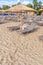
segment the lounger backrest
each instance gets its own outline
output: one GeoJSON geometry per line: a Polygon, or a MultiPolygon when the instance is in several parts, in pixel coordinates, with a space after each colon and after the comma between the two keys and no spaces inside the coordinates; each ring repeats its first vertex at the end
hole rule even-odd
{"type": "Polygon", "coordinates": [[[23,33],[32,31],[35,27],[35,24],[34,23],[32,24],[27,28],[24,30],[22,30],[23,33]]]}
{"type": "Polygon", "coordinates": [[[4,21],[6,17],[4,16],[2,20],[1,21],[1,22],[5,22],[4,21]]]}

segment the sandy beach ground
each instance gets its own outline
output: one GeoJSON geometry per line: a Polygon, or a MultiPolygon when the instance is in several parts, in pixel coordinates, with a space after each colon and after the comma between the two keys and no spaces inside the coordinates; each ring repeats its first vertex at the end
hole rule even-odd
{"type": "Polygon", "coordinates": [[[10,30],[6,27],[12,26],[20,24],[16,22],[11,22],[9,23],[0,24],[0,65],[43,65],[43,41],[39,40],[38,36],[43,35],[43,27],[42,26],[38,26],[38,30],[31,33],[25,34],[26,35],[21,35],[16,31],[8,31],[10,30]]]}

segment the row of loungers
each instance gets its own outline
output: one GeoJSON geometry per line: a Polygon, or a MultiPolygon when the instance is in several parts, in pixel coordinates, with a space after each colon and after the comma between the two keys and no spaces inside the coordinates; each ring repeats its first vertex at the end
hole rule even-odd
{"type": "MultiPolygon", "coordinates": [[[[18,26],[8,27],[10,31],[11,30],[18,30],[16,31],[19,32],[21,34],[29,33],[34,31],[35,30],[35,26],[34,28],[35,25],[31,26],[30,26],[27,28],[23,30],[19,30],[17,29],[21,29],[20,28],[19,24],[18,26]]],[[[40,35],[39,38],[41,40],[43,40],[43,35],[40,35]]]]}
{"type": "MultiPolygon", "coordinates": [[[[0,19],[0,24],[2,24],[6,22],[9,22],[7,21],[6,20],[6,16],[4,16],[3,19],[0,19]]],[[[23,20],[23,24],[26,23],[31,23],[35,20],[23,20]]],[[[43,26],[43,21],[35,21],[38,25],[43,26]]]]}
{"type": "MultiPolygon", "coordinates": [[[[37,25],[43,25],[43,21],[43,16],[36,16],[28,17],[27,19],[27,16],[23,16],[23,22],[26,23],[33,21],[42,21],[40,24],[40,22],[36,22],[39,24],[37,25]],[[42,19],[42,20],[41,20],[41,19],[42,19]]],[[[0,24],[3,23],[5,23],[5,20],[7,23],[9,19],[9,21],[14,21],[19,22],[20,20],[21,19],[17,19],[16,16],[12,16],[8,15],[10,16],[0,16],[0,24]],[[2,19],[2,18],[4,18],[3,22],[2,19]]]]}
{"type": "Polygon", "coordinates": [[[8,26],[9,30],[13,31],[11,30],[18,30],[18,32],[23,34],[26,33],[32,32],[35,28],[35,25],[37,24],[33,23],[32,24],[23,30],[20,30],[20,26],[19,25],[17,26],[9,27],[8,26]]]}
{"type": "MultiPolygon", "coordinates": [[[[21,34],[29,33],[34,31],[36,28],[35,26],[37,25],[35,23],[31,23],[31,25],[25,29],[23,30],[18,30],[20,29],[20,25],[16,26],[6,27],[10,29],[8,30],[17,30],[17,32],[19,32],[21,34]]],[[[43,35],[39,36],[39,39],[42,40],[43,40],[43,35]]]]}

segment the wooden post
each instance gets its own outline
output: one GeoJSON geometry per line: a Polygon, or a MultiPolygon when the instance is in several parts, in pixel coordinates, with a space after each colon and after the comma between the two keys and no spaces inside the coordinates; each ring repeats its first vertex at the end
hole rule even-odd
{"type": "Polygon", "coordinates": [[[16,23],[18,19],[18,13],[14,12],[16,13],[15,20],[16,18],[16,23]]]}
{"type": "Polygon", "coordinates": [[[20,18],[20,30],[22,30],[22,13],[21,11],[20,18]]]}

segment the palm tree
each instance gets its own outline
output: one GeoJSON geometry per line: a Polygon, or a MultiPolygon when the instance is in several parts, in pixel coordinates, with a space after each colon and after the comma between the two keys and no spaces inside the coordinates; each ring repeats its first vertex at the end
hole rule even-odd
{"type": "Polygon", "coordinates": [[[1,6],[0,9],[1,10],[2,10],[1,6]]]}
{"type": "Polygon", "coordinates": [[[40,2],[39,0],[39,10],[41,8],[42,4],[41,0],[40,2]]]}
{"type": "Polygon", "coordinates": [[[32,8],[33,8],[32,4],[30,4],[32,3],[28,4],[25,6],[32,8]]]}
{"type": "Polygon", "coordinates": [[[37,9],[37,4],[38,4],[37,0],[33,0],[34,9],[37,9]]]}

